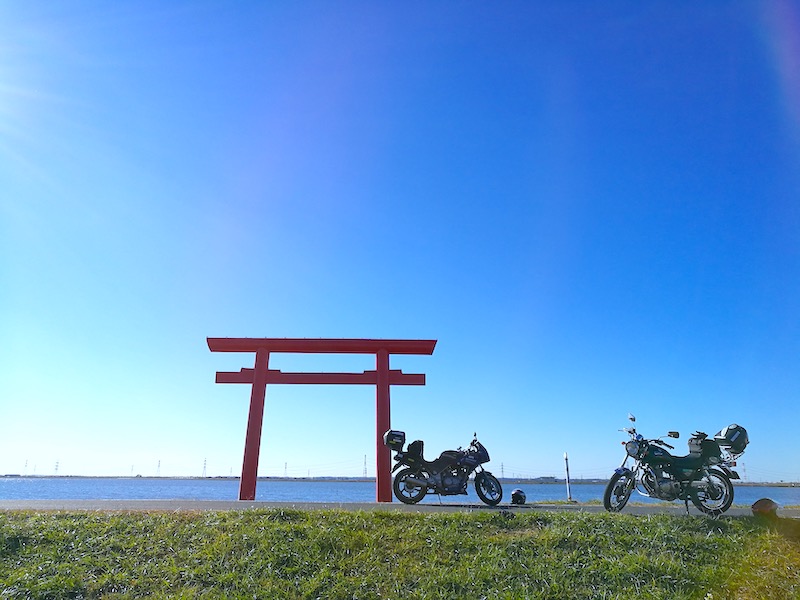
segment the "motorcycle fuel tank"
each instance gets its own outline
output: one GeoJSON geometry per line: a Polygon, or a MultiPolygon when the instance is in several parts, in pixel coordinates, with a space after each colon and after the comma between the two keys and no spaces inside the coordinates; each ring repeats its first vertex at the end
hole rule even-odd
{"type": "Polygon", "coordinates": [[[659,447],[651,445],[647,450],[643,461],[652,464],[663,464],[671,462],[673,458],[667,451],[659,447]]]}

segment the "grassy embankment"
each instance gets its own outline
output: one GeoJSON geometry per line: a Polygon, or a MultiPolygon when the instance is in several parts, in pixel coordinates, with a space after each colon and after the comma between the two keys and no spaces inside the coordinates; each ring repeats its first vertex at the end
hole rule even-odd
{"type": "Polygon", "coordinates": [[[0,598],[125,598],[144,597],[223,598],[552,598],[769,599],[800,598],[800,543],[781,537],[752,518],[725,518],[715,521],[699,517],[610,515],[602,514],[488,511],[470,514],[421,514],[384,512],[290,511],[276,509],[217,513],[0,513],[0,598]]]}

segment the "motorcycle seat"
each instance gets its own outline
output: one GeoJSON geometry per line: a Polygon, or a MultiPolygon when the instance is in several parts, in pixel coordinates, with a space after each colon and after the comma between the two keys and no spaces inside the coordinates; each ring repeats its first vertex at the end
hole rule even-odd
{"type": "Polygon", "coordinates": [[[421,440],[416,440],[408,445],[407,453],[415,457],[424,465],[428,465],[437,472],[448,466],[456,463],[461,454],[458,450],[447,450],[442,452],[438,458],[433,461],[427,461],[424,456],[424,442],[421,440]]]}
{"type": "Polygon", "coordinates": [[[440,459],[436,461],[432,462],[426,460],[424,456],[424,440],[415,440],[409,444],[408,448],[407,453],[416,457],[422,464],[427,465],[436,465],[440,459]]]}
{"type": "Polygon", "coordinates": [[[692,470],[700,468],[703,463],[703,459],[702,456],[695,454],[690,454],[685,456],[677,457],[672,457],[672,465],[680,469],[692,470]]]}

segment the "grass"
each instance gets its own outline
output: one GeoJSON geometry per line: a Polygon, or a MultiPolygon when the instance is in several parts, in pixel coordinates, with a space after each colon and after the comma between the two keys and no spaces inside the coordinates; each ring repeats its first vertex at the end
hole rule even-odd
{"type": "Polygon", "coordinates": [[[275,509],[208,513],[0,513],[0,598],[479,598],[728,599],[800,599],[800,544],[780,536],[755,519],[749,517],[714,519],[664,515],[646,517],[620,514],[487,511],[469,514],[426,514],[383,512],[293,511],[275,509]]]}

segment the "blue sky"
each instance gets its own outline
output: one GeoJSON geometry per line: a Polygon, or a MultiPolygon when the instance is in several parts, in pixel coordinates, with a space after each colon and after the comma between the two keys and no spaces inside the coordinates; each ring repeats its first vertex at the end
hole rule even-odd
{"type": "MultiPolygon", "coordinates": [[[[0,2],[0,473],[73,474],[200,475],[239,474],[250,389],[214,383],[214,372],[252,366],[252,356],[211,354],[205,337],[437,338],[432,357],[393,357],[391,367],[427,374],[427,386],[394,388],[391,425],[426,441],[427,455],[468,443],[474,430],[489,449],[495,474],[561,477],[567,451],[573,476],[606,477],[622,460],[621,429],[632,411],[645,435],[681,430],[680,450],[693,430],[715,431],[734,421],[748,428],[751,439],[742,470],[749,480],[800,480],[797,439],[800,387],[800,5],[791,1],[676,6],[672,3],[300,3],[146,2],[132,4],[81,1],[64,4],[0,2]]],[[[273,386],[267,390],[260,475],[349,475],[374,474],[374,390],[355,386],[273,386]]],[[[372,357],[279,356],[270,361],[275,369],[316,371],[372,369],[372,357]]]]}

